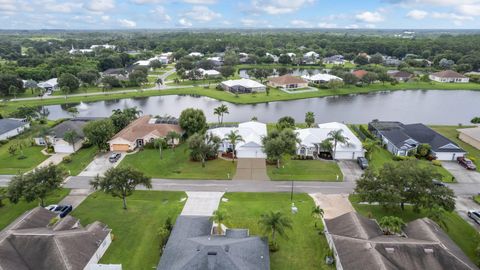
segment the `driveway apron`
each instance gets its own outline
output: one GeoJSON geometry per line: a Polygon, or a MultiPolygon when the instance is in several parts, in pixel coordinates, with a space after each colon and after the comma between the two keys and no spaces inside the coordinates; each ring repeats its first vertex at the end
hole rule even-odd
{"type": "Polygon", "coordinates": [[[236,174],[232,180],[253,180],[268,181],[269,179],[266,169],[266,164],[265,159],[261,158],[239,158],[237,161],[237,167],[236,174]]]}
{"type": "Polygon", "coordinates": [[[224,192],[186,192],[188,198],[186,202],[182,211],[181,215],[198,216],[212,216],[214,211],[218,208],[219,204],[224,192]]]}

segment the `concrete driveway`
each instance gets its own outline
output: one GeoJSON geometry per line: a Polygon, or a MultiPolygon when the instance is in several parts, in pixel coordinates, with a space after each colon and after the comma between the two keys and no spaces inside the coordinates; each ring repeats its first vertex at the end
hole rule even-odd
{"type": "Polygon", "coordinates": [[[58,203],[61,205],[71,205],[74,209],[82,203],[93,191],[92,189],[72,189],[69,194],[63,200],[58,203]]]}
{"type": "Polygon", "coordinates": [[[186,202],[182,211],[181,215],[209,216],[212,216],[214,211],[218,208],[221,199],[224,193],[222,192],[186,192],[188,198],[186,202]]]}
{"type": "Polygon", "coordinates": [[[350,160],[340,160],[339,159],[338,164],[342,173],[344,177],[344,181],[347,182],[355,182],[360,178],[363,173],[363,171],[359,166],[356,161],[350,160]]]}
{"type": "Polygon", "coordinates": [[[267,174],[266,169],[266,163],[265,159],[259,158],[239,158],[237,161],[237,167],[236,174],[233,178],[233,180],[262,180],[266,181],[270,180],[267,174]]]}
{"type": "Polygon", "coordinates": [[[480,185],[480,173],[476,171],[467,170],[456,162],[447,161],[443,161],[442,163],[444,168],[448,170],[455,178],[458,183],[479,183],[480,185]]]}
{"type": "Polygon", "coordinates": [[[457,197],[456,200],[456,212],[465,220],[469,223],[475,228],[479,231],[480,231],[480,225],[467,216],[467,211],[469,210],[473,210],[480,209],[480,206],[476,203],[469,197],[461,196],[463,197],[457,197]]]}
{"type": "Polygon", "coordinates": [[[60,163],[64,160],[62,159],[70,154],[67,153],[55,153],[38,165],[37,168],[48,166],[51,163],[55,165],[61,164],[60,163]]]}
{"type": "Polygon", "coordinates": [[[125,153],[121,153],[121,157],[117,162],[113,163],[111,163],[108,159],[112,152],[108,152],[106,153],[102,153],[98,154],[95,158],[79,175],[80,176],[96,176],[97,174],[101,175],[109,169],[118,166],[125,156],[125,153]]]}
{"type": "Polygon", "coordinates": [[[316,205],[324,210],[324,219],[331,219],[342,215],[349,212],[355,211],[352,205],[348,199],[348,194],[329,194],[316,193],[312,194],[309,194],[313,199],[316,205]]]}

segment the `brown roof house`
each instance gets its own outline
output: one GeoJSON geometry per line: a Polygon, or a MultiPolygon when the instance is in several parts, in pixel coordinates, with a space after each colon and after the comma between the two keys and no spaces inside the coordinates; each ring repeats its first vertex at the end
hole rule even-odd
{"type": "MultiPolygon", "coordinates": [[[[145,115],[135,120],[117,134],[109,141],[110,149],[112,151],[126,151],[133,150],[138,147],[143,147],[146,143],[151,142],[155,139],[160,138],[164,138],[169,132],[173,131],[181,135],[183,134],[183,131],[179,125],[175,123],[164,123],[158,119],[149,115],[145,115]]],[[[173,144],[178,144],[180,140],[176,139],[173,144]]]]}
{"type": "Polygon", "coordinates": [[[357,71],[354,71],[351,73],[359,79],[362,79],[368,72],[369,71],[361,70],[355,70],[357,71]]]}
{"type": "Polygon", "coordinates": [[[409,80],[413,77],[413,74],[410,73],[405,71],[394,71],[396,72],[389,73],[389,76],[399,82],[405,82],[409,80]]]}
{"type": "Polygon", "coordinates": [[[480,150],[480,126],[478,127],[472,128],[458,129],[459,133],[459,139],[460,139],[465,142],[480,150]]]}
{"type": "Polygon", "coordinates": [[[389,270],[399,269],[410,270],[427,269],[444,270],[477,270],[477,267],[435,222],[427,218],[417,219],[407,224],[403,230],[403,235],[385,235],[375,220],[366,218],[355,212],[350,212],[335,218],[325,220],[325,227],[327,240],[334,253],[337,269],[348,270],[352,269],[389,270]]]}
{"type": "Polygon", "coordinates": [[[101,265],[97,264],[111,243],[111,230],[106,225],[99,222],[95,222],[83,228],[78,219],[68,216],[52,224],[52,220],[58,215],[41,207],[37,207],[21,216],[0,233],[0,269],[5,270],[90,270],[107,268],[113,270],[121,269],[121,265],[101,265]]]}
{"type": "Polygon", "coordinates": [[[469,82],[469,78],[461,74],[451,70],[444,70],[444,71],[433,73],[429,75],[430,80],[439,82],[458,83],[467,83],[469,82]]]}
{"type": "Polygon", "coordinates": [[[269,86],[277,88],[291,89],[304,88],[308,87],[308,82],[302,78],[290,75],[284,75],[282,76],[269,78],[268,83],[269,86]]]}

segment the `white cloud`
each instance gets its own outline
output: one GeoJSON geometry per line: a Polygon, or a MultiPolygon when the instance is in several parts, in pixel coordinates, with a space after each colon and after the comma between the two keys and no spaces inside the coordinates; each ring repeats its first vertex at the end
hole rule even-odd
{"type": "Polygon", "coordinates": [[[295,1],[287,0],[252,0],[251,5],[255,11],[264,12],[273,15],[289,13],[293,12],[303,7],[304,5],[313,3],[315,0],[293,0],[295,1]]]}
{"type": "Polygon", "coordinates": [[[167,12],[165,8],[162,6],[158,6],[150,12],[153,14],[154,14],[155,18],[159,20],[160,21],[166,22],[171,21],[171,17],[170,16],[167,12]]]}
{"type": "Polygon", "coordinates": [[[96,12],[102,12],[110,10],[114,8],[115,8],[115,1],[113,0],[92,0],[86,7],[88,10],[96,12]]]}
{"type": "Polygon", "coordinates": [[[106,15],[102,16],[101,15],[101,20],[105,22],[109,21],[110,20],[110,16],[106,15]]]}
{"type": "Polygon", "coordinates": [[[133,28],[137,26],[136,22],[126,19],[119,19],[118,22],[122,27],[129,28],[133,28]]]}
{"type": "Polygon", "coordinates": [[[37,3],[39,4],[47,11],[58,13],[70,13],[76,11],[82,7],[82,3],[68,3],[70,2],[58,3],[53,0],[47,0],[37,3]]]}
{"type": "Polygon", "coordinates": [[[366,11],[355,15],[355,17],[356,19],[367,23],[375,23],[384,21],[384,19],[382,15],[378,12],[376,11],[374,12],[366,11]]]}
{"type": "Polygon", "coordinates": [[[0,11],[5,12],[12,12],[17,11],[16,2],[15,0],[0,0],[0,11]]]}
{"type": "Polygon", "coordinates": [[[353,24],[345,26],[346,29],[357,29],[360,27],[356,24],[353,24]]]}
{"type": "Polygon", "coordinates": [[[185,18],[181,18],[180,20],[179,18],[177,25],[181,27],[191,27],[192,25],[192,23],[186,19],[185,18]]]}
{"type": "Polygon", "coordinates": [[[192,9],[184,13],[183,16],[187,17],[192,20],[204,22],[208,22],[214,19],[221,17],[221,15],[209,9],[208,7],[204,6],[193,6],[192,9]]]}
{"type": "Polygon", "coordinates": [[[241,24],[246,27],[260,27],[260,28],[266,25],[267,27],[270,27],[266,24],[268,23],[264,20],[258,20],[245,18],[240,20],[241,24]]]}
{"type": "Polygon", "coordinates": [[[454,13],[447,13],[439,12],[436,12],[432,13],[432,18],[439,19],[444,19],[451,20],[459,22],[460,21],[465,21],[470,20],[468,21],[474,20],[474,18],[470,16],[465,16],[454,13]]]}
{"type": "Polygon", "coordinates": [[[425,18],[428,14],[428,12],[421,10],[420,10],[414,9],[416,10],[411,10],[411,11],[407,13],[407,17],[417,20],[421,20],[425,18]]]}
{"type": "Polygon", "coordinates": [[[480,0],[479,3],[475,4],[469,4],[461,5],[457,7],[458,12],[464,15],[475,16],[480,16],[480,0]]]}
{"type": "Polygon", "coordinates": [[[140,5],[147,4],[157,4],[162,2],[162,0],[132,0],[132,3],[140,5]]]}
{"type": "Polygon", "coordinates": [[[295,27],[305,28],[309,28],[313,27],[311,23],[303,20],[293,20],[289,22],[291,23],[290,24],[295,27]]]}
{"type": "Polygon", "coordinates": [[[214,4],[218,1],[214,0],[183,0],[183,2],[191,4],[214,4]]]}
{"type": "Polygon", "coordinates": [[[318,22],[318,27],[323,28],[337,28],[337,24],[333,23],[324,22],[320,22],[319,24],[318,22]]]}

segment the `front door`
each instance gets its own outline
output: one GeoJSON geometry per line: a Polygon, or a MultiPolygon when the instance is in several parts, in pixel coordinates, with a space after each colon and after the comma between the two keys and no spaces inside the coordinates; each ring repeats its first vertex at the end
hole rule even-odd
{"type": "Polygon", "coordinates": [[[144,146],[144,142],[143,139],[137,139],[137,147],[143,147],[144,146]]]}

